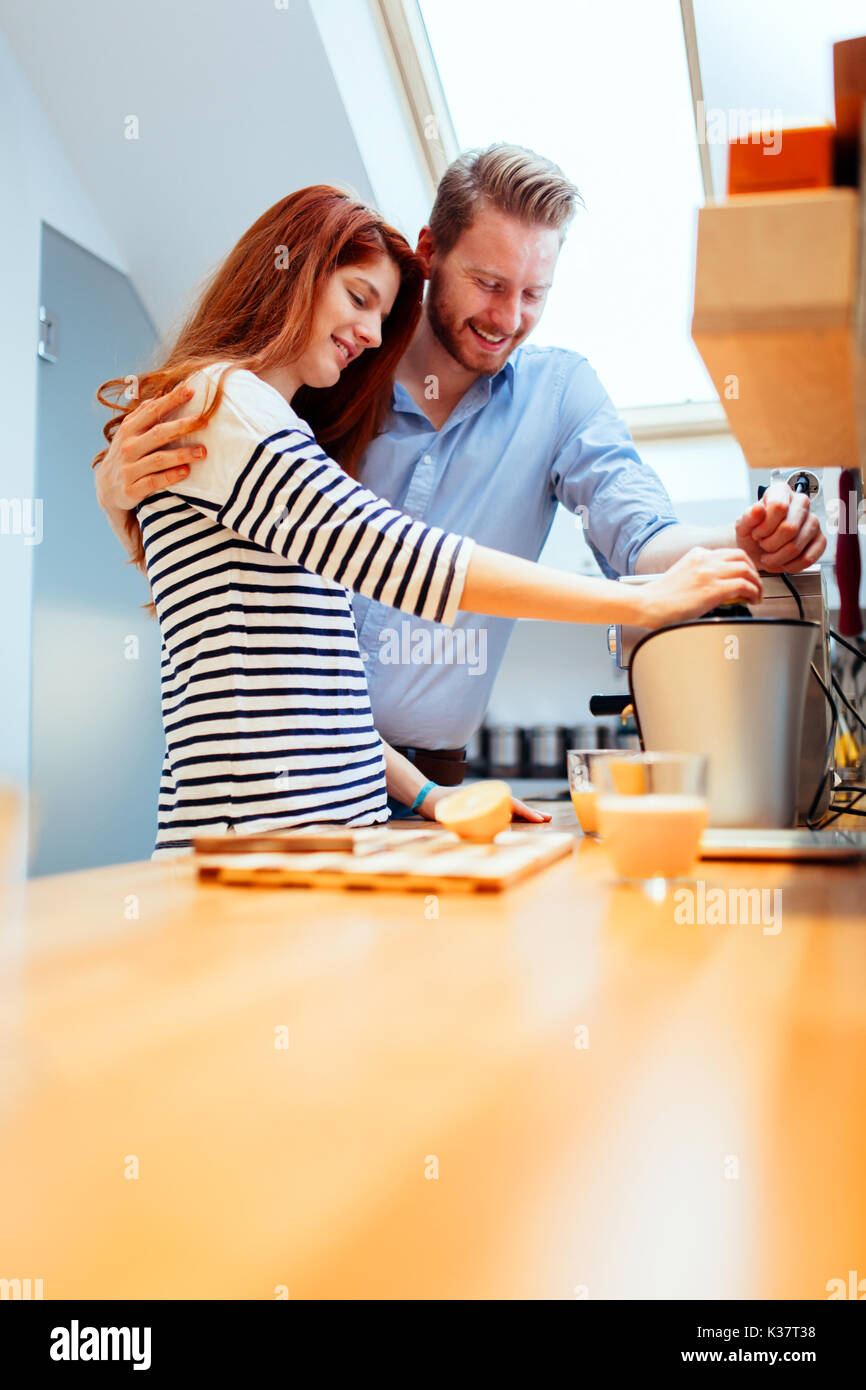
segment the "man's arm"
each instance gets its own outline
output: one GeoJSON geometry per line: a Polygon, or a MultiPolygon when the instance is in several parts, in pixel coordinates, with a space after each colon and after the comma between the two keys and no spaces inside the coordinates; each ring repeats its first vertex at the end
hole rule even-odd
{"type": "Polygon", "coordinates": [[[117,429],[105,456],[93,471],[98,503],[119,541],[130,556],[135,552],[135,542],[126,525],[127,514],[144,498],[181,480],[189,474],[191,464],[205,457],[206,449],[203,445],[181,446],[178,441],[198,427],[197,418],[183,417],[170,421],[165,418],[192,398],[193,391],[183,382],[165,395],[141,404],[127,414],[117,429]]]}
{"type": "Polygon", "coordinates": [[[786,484],[773,483],[761,500],[747,509],[737,521],[728,526],[708,527],[680,524],[670,525],[659,531],[643,546],[635,563],[635,574],[659,573],[667,569],[693,546],[711,549],[737,547],[745,551],[759,570],[771,573],[784,571],[798,572],[816,563],[826,547],[826,540],[821,531],[818,519],[811,511],[808,495],[794,493],[786,484]]]}
{"type": "Polygon", "coordinates": [[[799,571],[815,563],[826,547],[817,518],[811,514],[808,495],[796,494],[781,480],[773,483],[761,499],[728,525],[708,527],[678,523],[671,501],[656,471],[639,455],[626,426],[588,362],[575,358],[573,369],[567,373],[558,409],[558,431],[550,470],[554,493],[564,506],[581,516],[587,539],[609,574],[664,572],[695,546],[707,549],[743,549],[758,568],[768,572],[799,571]]]}

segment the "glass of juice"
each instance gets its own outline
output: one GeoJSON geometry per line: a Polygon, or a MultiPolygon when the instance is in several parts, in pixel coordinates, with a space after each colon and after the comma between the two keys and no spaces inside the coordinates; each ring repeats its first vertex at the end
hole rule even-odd
{"type": "Polygon", "coordinates": [[[597,813],[599,830],[618,878],[632,881],[665,880],[688,876],[698,858],[701,835],[708,823],[707,758],[696,754],[653,752],[614,755],[598,763],[593,771],[597,785],[597,813]]]}
{"type": "Polygon", "coordinates": [[[596,796],[597,788],[592,770],[598,760],[623,755],[616,749],[572,749],[567,752],[567,763],[569,790],[579,824],[585,834],[597,834],[596,796]]]}

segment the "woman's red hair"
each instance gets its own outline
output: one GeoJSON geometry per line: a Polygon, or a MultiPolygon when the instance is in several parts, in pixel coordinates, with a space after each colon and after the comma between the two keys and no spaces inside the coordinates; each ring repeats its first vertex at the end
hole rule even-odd
{"type": "MultiPolygon", "coordinates": [[[[407,241],[374,210],[334,187],[316,184],[289,195],[267,210],[242,237],[214,273],[175,343],[153,368],[139,377],[136,398],[128,400],[129,377],[110,380],[100,386],[96,399],[117,413],[102,430],[109,443],[126,414],[141,402],[161,396],[202,367],[223,361],[253,371],[296,361],[310,342],[316,297],[326,278],[341,266],[364,264],[384,254],[392,260],[400,273],[400,288],[383,327],[381,347],[367,350],[343,369],[338,384],[327,388],[302,387],[292,401],[293,408],[307,421],[318,441],[351,474],[366,447],[381,430],[389,406],[396,367],[412,337],[420,315],[423,284],[423,272],[407,241]]],[[[200,418],[203,426],[220,404],[223,378],[200,418]]],[[[138,531],[134,512],[127,514],[132,534],[138,531]]],[[[140,538],[136,563],[143,563],[140,538]]],[[[102,450],[93,461],[96,466],[108,450],[102,450]]]]}

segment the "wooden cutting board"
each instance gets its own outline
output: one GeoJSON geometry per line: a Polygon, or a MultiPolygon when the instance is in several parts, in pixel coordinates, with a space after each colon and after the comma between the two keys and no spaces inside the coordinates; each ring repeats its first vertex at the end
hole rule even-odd
{"type": "Polygon", "coordinates": [[[199,879],[227,884],[268,887],[379,888],[440,892],[451,891],[501,891],[569,853],[575,837],[564,833],[505,830],[491,844],[472,844],[445,830],[395,830],[387,831],[387,846],[380,849],[381,835],[374,831],[349,831],[358,846],[350,850],[306,852],[195,853],[199,879]],[[370,842],[375,835],[377,848],[370,842]]]}

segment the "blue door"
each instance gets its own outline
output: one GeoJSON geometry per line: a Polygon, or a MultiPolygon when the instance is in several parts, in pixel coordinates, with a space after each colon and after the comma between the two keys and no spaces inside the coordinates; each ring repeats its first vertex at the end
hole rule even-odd
{"type": "Polygon", "coordinates": [[[127,277],[49,226],[42,225],[41,302],[46,320],[39,363],[36,496],[41,506],[41,535],[33,556],[31,775],[32,830],[29,851],[30,873],[43,874],[148,858],[153,847],[163,742],[159,697],[159,637],[157,623],[143,609],[151,597],[145,577],[131,567],[96,504],[90,462],[104,442],[101,432],[110,412],[95,402],[95,390],[103,380],[140,371],[153,356],[157,334],[127,277]]]}

